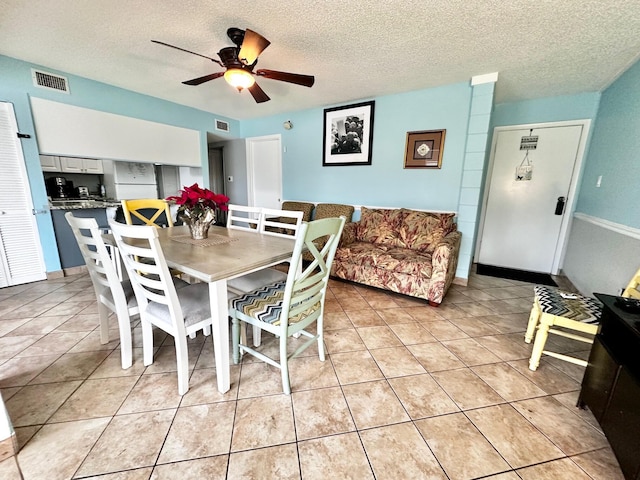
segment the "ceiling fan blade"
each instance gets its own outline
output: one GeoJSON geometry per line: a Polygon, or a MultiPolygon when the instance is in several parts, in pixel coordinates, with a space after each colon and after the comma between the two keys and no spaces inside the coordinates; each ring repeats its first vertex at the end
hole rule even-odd
{"type": "Polygon", "coordinates": [[[257,103],[262,103],[270,100],[270,98],[262,89],[257,83],[254,83],[251,87],[247,88],[257,103]]]}
{"type": "Polygon", "coordinates": [[[258,57],[270,44],[268,40],[256,32],[249,29],[245,29],[244,39],[237,58],[246,63],[246,65],[251,65],[256,61],[258,57]]]}
{"type": "Polygon", "coordinates": [[[182,51],[188,53],[202,57],[210,60],[222,66],[224,66],[220,61],[211,57],[194,52],[163,42],[155,40],[151,40],[152,42],[182,51]]]}
{"type": "Polygon", "coordinates": [[[208,81],[213,80],[220,77],[224,75],[225,72],[215,72],[217,73],[210,74],[205,76],[182,82],[183,84],[188,85],[194,86],[199,85],[208,81]]]}
{"type": "Polygon", "coordinates": [[[315,76],[297,74],[264,69],[260,69],[256,71],[256,75],[262,76],[266,78],[282,81],[299,85],[310,87],[314,84],[315,80],[315,76]]]}

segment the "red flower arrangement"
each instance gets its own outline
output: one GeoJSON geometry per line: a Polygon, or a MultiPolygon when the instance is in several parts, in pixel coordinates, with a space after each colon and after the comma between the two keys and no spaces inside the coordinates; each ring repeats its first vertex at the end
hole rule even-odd
{"type": "Polygon", "coordinates": [[[222,194],[217,194],[208,189],[199,187],[197,183],[189,187],[184,186],[180,196],[171,196],[166,198],[167,201],[172,201],[180,206],[177,213],[181,217],[194,220],[209,216],[218,208],[224,211],[228,211],[228,206],[229,198],[222,194]]]}

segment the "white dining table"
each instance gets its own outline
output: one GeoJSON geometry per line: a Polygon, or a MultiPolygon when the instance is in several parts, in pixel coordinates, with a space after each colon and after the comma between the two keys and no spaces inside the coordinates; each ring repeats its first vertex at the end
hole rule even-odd
{"type": "Polygon", "coordinates": [[[223,393],[230,389],[229,334],[227,280],[290,260],[296,240],[282,237],[215,226],[210,228],[208,239],[196,241],[190,239],[188,227],[182,226],[158,229],[159,240],[168,266],[203,282],[208,283],[213,326],[212,330],[218,390],[223,393]]]}

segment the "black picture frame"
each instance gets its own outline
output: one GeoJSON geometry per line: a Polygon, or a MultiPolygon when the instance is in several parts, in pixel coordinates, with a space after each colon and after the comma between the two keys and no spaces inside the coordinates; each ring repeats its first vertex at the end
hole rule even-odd
{"type": "Polygon", "coordinates": [[[372,165],[372,148],[375,100],[360,103],[324,109],[323,146],[323,166],[372,165]]]}

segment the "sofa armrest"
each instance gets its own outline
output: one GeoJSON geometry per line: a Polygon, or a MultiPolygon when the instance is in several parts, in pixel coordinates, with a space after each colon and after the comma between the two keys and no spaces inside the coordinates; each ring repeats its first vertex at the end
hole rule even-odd
{"type": "Polygon", "coordinates": [[[339,243],[338,247],[342,247],[350,244],[356,241],[356,231],[358,222],[349,222],[345,224],[339,243]]]}
{"type": "Polygon", "coordinates": [[[446,235],[436,246],[432,256],[432,275],[430,280],[429,295],[432,302],[440,304],[446,292],[452,283],[455,277],[462,234],[457,230],[446,235]]]}

